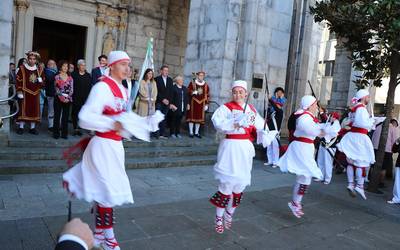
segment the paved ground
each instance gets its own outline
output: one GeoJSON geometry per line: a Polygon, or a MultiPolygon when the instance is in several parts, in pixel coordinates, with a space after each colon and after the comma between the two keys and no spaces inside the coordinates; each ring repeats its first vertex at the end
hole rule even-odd
{"type": "MultiPolygon", "coordinates": [[[[288,210],[287,203],[290,199],[293,176],[281,173],[276,169],[267,169],[257,162],[253,172],[253,184],[246,193],[243,204],[238,208],[232,230],[227,231],[222,235],[214,234],[213,223],[214,210],[206,199],[215,191],[216,182],[212,179],[212,167],[200,167],[132,170],[128,171],[133,187],[135,205],[119,208],[117,214],[116,235],[123,249],[339,249],[400,249],[400,206],[386,205],[385,200],[390,198],[390,189],[386,190],[384,195],[367,194],[369,199],[365,202],[359,198],[351,198],[346,194],[344,176],[335,176],[332,184],[328,186],[315,182],[304,199],[306,215],[301,219],[294,218],[288,210]]],[[[66,219],[66,205],[67,197],[61,187],[59,174],[0,176],[0,249],[52,249],[58,232],[66,219]]],[[[90,224],[94,217],[88,213],[89,205],[83,202],[73,201],[74,216],[81,217],[90,224]]]]}

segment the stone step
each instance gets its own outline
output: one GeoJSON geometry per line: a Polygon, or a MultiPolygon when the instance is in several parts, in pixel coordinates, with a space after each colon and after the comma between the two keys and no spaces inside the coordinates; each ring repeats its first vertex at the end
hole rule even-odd
{"type": "MultiPolygon", "coordinates": [[[[165,147],[189,147],[193,146],[197,147],[200,146],[217,145],[217,142],[215,138],[208,137],[204,137],[201,139],[196,138],[166,139],[155,139],[150,142],[147,142],[139,140],[125,141],[124,143],[124,147],[165,147]]],[[[15,148],[24,148],[22,147],[37,148],[41,147],[44,148],[63,148],[68,147],[73,145],[79,141],[79,139],[73,138],[66,140],[60,139],[56,140],[51,138],[40,138],[33,140],[21,138],[22,139],[14,139],[8,141],[8,147],[15,148]]]]}
{"type": "MultiPolygon", "coordinates": [[[[200,147],[129,147],[125,148],[125,155],[127,159],[133,158],[156,157],[173,157],[203,155],[216,155],[217,151],[217,145],[207,145],[200,147]]],[[[56,147],[52,148],[44,148],[40,147],[30,148],[23,148],[8,147],[4,148],[0,148],[0,160],[13,160],[17,161],[26,160],[62,160],[62,155],[65,148],[56,147]]]]}
{"type": "MultiPolygon", "coordinates": [[[[200,166],[211,165],[216,162],[216,155],[208,155],[204,156],[196,156],[174,157],[160,157],[156,158],[152,157],[145,158],[129,159],[126,160],[126,168],[129,169],[152,168],[178,167],[191,166],[200,166]]],[[[0,175],[19,174],[51,173],[64,172],[62,171],[68,170],[64,160],[46,160],[24,161],[4,160],[0,160],[0,175]]]]}

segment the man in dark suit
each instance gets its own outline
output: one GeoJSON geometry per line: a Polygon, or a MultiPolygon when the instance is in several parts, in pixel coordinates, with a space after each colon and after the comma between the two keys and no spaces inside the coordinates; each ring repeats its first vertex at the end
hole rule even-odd
{"type": "Polygon", "coordinates": [[[161,111],[165,116],[165,118],[159,125],[160,129],[158,135],[159,133],[159,138],[165,139],[169,137],[165,133],[166,122],[167,122],[169,106],[172,98],[173,86],[173,79],[168,76],[169,70],[168,66],[164,65],[163,65],[160,70],[160,75],[155,78],[156,83],[158,92],[156,102],[156,109],[161,111]]]}
{"type": "Polygon", "coordinates": [[[55,245],[55,250],[85,250],[92,249],[93,245],[93,233],[89,228],[88,224],[84,223],[78,218],[74,218],[69,222],[65,225],[61,233],[56,246],[55,245]]]}
{"type": "Polygon", "coordinates": [[[99,80],[100,77],[104,75],[105,71],[107,68],[107,61],[108,59],[106,55],[101,55],[98,57],[99,65],[99,66],[95,68],[92,69],[91,74],[91,81],[92,85],[96,84],[99,80]]]}

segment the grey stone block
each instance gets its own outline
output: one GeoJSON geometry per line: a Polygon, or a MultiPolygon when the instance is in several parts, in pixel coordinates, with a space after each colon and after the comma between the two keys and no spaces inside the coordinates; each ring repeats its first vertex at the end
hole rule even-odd
{"type": "Polygon", "coordinates": [[[186,216],[177,215],[167,216],[160,215],[147,218],[137,218],[134,222],[142,228],[144,232],[151,236],[162,235],[166,233],[166,232],[170,233],[174,233],[181,232],[198,227],[195,223],[186,216]]]}

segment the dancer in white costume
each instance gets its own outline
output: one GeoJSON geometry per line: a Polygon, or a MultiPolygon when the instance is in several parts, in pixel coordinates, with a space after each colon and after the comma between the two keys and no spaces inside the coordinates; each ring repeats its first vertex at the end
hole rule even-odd
{"type": "Polygon", "coordinates": [[[277,134],[277,131],[267,131],[263,130],[264,124],[264,119],[259,115],[254,107],[250,104],[245,103],[247,92],[247,82],[238,80],[234,82],[232,86],[232,101],[225,104],[218,108],[213,114],[212,119],[215,128],[226,135],[219,145],[218,156],[218,160],[214,167],[215,178],[219,181],[218,190],[210,199],[211,203],[216,206],[215,229],[217,233],[223,233],[224,227],[228,229],[232,226],[232,217],[236,207],[240,204],[243,192],[246,186],[250,185],[251,181],[251,174],[253,158],[255,155],[255,150],[252,141],[257,138],[257,143],[261,143],[264,147],[268,146],[277,134]]]}
{"type": "Polygon", "coordinates": [[[348,184],[347,188],[351,196],[355,197],[355,191],[364,199],[366,199],[364,188],[364,182],[367,172],[366,170],[375,162],[375,157],[373,145],[368,133],[373,128],[375,121],[375,119],[371,117],[367,110],[366,105],[370,102],[369,92],[364,89],[360,89],[356,94],[352,101],[356,103],[352,109],[350,114],[351,122],[351,128],[349,132],[344,135],[337,147],[339,150],[345,154],[348,162],[347,170],[348,184]],[[354,183],[354,174],[355,172],[357,184],[354,183]]]}
{"type": "Polygon", "coordinates": [[[64,187],[78,199],[83,199],[89,202],[95,202],[96,206],[95,231],[95,246],[105,249],[120,249],[114,235],[113,226],[113,207],[128,203],[133,203],[133,199],[129,181],[125,169],[124,150],[122,142],[122,136],[128,138],[134,136],[148,141],[151,132],[155,130],[160,119],[152,119],[139,117],[132,112],[126,112],[129,98],[127,89],[122,84],[122,80],[126,78],[129,68],[130,58],[124,51],[112,51],[109,55],[109,70],[97,84],[93,86],[88,99],[79,114],[79,126],[85,129],[96,131],[95,136],[91,139],[84,152],[82,161],[63,174],[64,187]],[[149,120],[155,123],[150,125],[149,120]]]}
{"type": "MultiPolygon", "coordinates": [[[[326,145],[323,145],[322,141],[326,143],[327,144],[329,144],[333,138],[329,135],[325,135],[323,139],[321,141],[318,152],[317,161],[318,167],[320,168],[323,175],[323,179],[321,180],[324,184],[328,184],[331,182],[332,176],[333,167],[334,159],[332,158],[332,154],[334,156],[336,152],[336,148],[334,147],[326,147],[326,145]],[[329,149],[330,153],[328,151],[329,149]]],[[[334,135],[333,137],[337,137],[336,136],[341,129],[341,127],[339,121],[339,117],[338,113],[334,112],[330,114],[330,117],[326,124],[329,124],[334,135]]]]}
{"type": "Polygon", "coordinates": [[[293,190],[293,196],[292,201],[287,204],[296,218],[301,218],[304,214],[301,203],[303,197],[308,187],[311,183],[312,177],[319,179],[323,178],[322,172],[318,167],[314,157],[315,152],[314,141],[317,136],[323,137],[326,134],[332,134],[330,124],[319,124],[318,119],[313,116],[317,113],[318,107],[317,100],[312,96],[304,96],[301,101],[301,108],[294,113],[296,117],[296,126],[293,137],[293,141],[289,145],[288,149],[278,162],[278,165],[282,172],[289,172],[297,175],[295,184],[293,190]]]}
{"type": "MultiPolygon", "coordinates": [[[[394,182],[393,191],[393,197],[391,200],[387,201],[390,204],[400,204],[400,158],[398,155],[395,166],[395,173],[394,178],[395,178],[394,182]]],[[[397,138],[392,148],[392,152],[395,153],[400,153],[400,138],[397,138]]]]}

